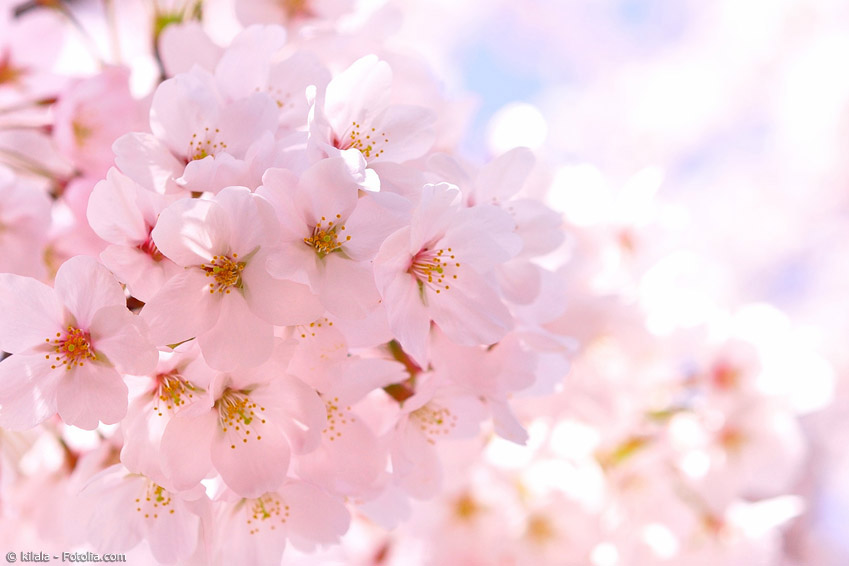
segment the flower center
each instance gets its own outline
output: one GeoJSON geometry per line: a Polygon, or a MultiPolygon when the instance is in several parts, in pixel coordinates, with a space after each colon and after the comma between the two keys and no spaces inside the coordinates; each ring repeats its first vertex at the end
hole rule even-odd
{"type": "Polygon", "coordinates": [[[197,133],[192,134],[192,138],[189,143],[189,147],[187,154],[190,160],[199,160],[211,155],[215,156],[219,151],[227,149],[227,144],[218,138],[220,131],[217,127],[212,131],[207,126],[199,137],[197,133]]]}
{"type": "MultiPolygon", "coordinates": [[[[231,449],[236,449],[237,440],[247,443],[252,431],[259,424],[265,424],[267,420],[261,417],[266,408],[256,405],[245,392],[226,389],[215,403],[215,407],[219,413],[219,425],[223,433],[229,433],[232,441],[231,449]]],[[[261,435],[255,433],[252,437],[256,440],[261,440],[261,435]]]]}
{"type": "Polygon", "coordinates": [[[444,290],[450,290],[450,286],[446,281],[456,280],[461,264],[456,260],[451,247],[443,249],[434,249],[424,248],[414,257],[407,272],[413,275],[419,283],[420,292],[424,293],[425,287],[432,288],[438,295],[444,290]]]}
{"type": "Polygon", "coordinates": [[[415,422],[421,431],[427,438],[427,443],[434,444],[437,437],[446,435],[456,426],[457,418],[450,409],[436,405],[432,403],[428,403],[410,414],[411,419],[415,422]]]}
{"type": "Polygon", "coordinates": [[[138,245],[137,249],[150,256],[154,261],[158,262],[162,261],[165,257],[157,247],[150,234],[152,228],[148,226],[148,235],[145,241],[138,245]]]}
{"type": "Polygon", "coordinates": [[[0,85],[4,84],[13,84],[18,82],[22,76],[26,74],[26,70],[20,67],[16,67],[11,60],[11,55],[9,49],[5,49],[0,57],[0,85]]]}
{"type": "Polygon", "coordinates": [[[201,264],[201,268],[206,272],[206,277],[214,277],[214,282],[209,284],[210,289],[209,292],[213,294],[216,290],[220,293],[229,294],[232,287],[241,288],[242,283],[241,278],[241,272],[245,269],[246,262],[236,262],[237,254],[233,253],[232,258],[225,256],[214,256],[213,261],[209,264],[201,264]]]}
{"type": "Polygon", "coordinates": [[[384,153],[384,149],[379,149],[379,145],[390,142],[386,132],[377,133],[375,128],[363,128],[362,125],[354,121],[351,127],[341,139],[334,137],[334,146],[343,150],[353,148],[358,149],[367,160],[379,157],[384,153]]]}
{"type": "Polygon", "coordinates": [[[156,376],[157,385],[154,394],[154,408],[159,416],[163,416],[162,405],[164,402],[166,410],[170,412],[175,410],[186,404],[186,398],[191,399],[196,388],[174,371],[168,374],[160,374],[156,376]]]}
{"type": "Polygon", "coordinates": [[[332,252],[339,250],[343,244],[352,238],[348,235],[341,243],[339,240],[340,232],[346,230],[345,226],[338,223],[342,216],[337,214],[335,220],[328,221],[324,215],[314,228],[311,236],[303,239],[304,243],[314,248],[319,257],[323,257],[332,252]]]}
{"type": "Polygon", "coordinates": [[[256,534],[264,528],[271,530],[275,530],[278,524],[282,525],[285,524],[289,515],[289,506],[284,503],[278,495],[272,493],[268,493],[259,498],[249,502],[247,510],[248,516],[246,521],[249,526],[249,530],[250,534],[256,534]]]}
{"type": "MultiPolygon", "coordinates": [[[[144,492],[140,497],[135,499],[137,506],[136,511],[139,513],[144,513],[144,517],[157,519],[160,512],[164,512],[171,505],[172,499],[171,494],[161,486],[150,481],[146,481],[144,492]]],[[[170,515],[175,513],[173,506],[168,511],[170,515]]]]}
{"type": "Polygon", "coordinates": [[[333,400],[325,400],[325,404],[327,416],[327,425],[322,432],[327,435],[330,441],[334,441],[336,438],[341,437],[344,430],[349,423],[353,423],[356,419],[350,414],[351,406],[340,406],[338,397],[334,397],[333,400]]]}
{"type": "MultiPolygon", "coordinates": [[[[57,332],[55,339],[46,338],[45,341],[53,347],[55,363],[51,365],[52,370],[64,365],[68,371],[77,366],[83,366],[86,360],[92,361],[96,359],[96,354],[92,347],[89,333],[80,329],[68,326],[66,333],[63,337],[61,333],[57,332]]],[[[47,353],[44,358],[51,359],[51,354],[47,353]]]]}

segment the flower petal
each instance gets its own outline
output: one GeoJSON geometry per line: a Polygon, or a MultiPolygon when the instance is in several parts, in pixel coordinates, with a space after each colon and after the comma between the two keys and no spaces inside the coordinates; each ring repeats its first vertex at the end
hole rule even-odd
{"type": "Polygon", "coordinates": [[[66,261],[59,269],[56,276],[54,286],[56,294],[75,317],[79,328],[88,329],[95,314],[101,308],[111,306],[126,306],[126,300],[123,289],[113,274],[93,258],[86,256],[76,256],[66,261]]]}
{"type": "Polygon", "coordinates": [[[62,303],[50,287],[32,278],[8,273],[0,273],[0,310],[3,314],[0,320],[0,350],[12,353],[21,353],[43,344],[47,338],[52,338],[64,325],[64,309],[62,303]]]}
{"type": "Polygon", "coordinates": [[[348,529],[350,522],[350,514],[340,498],[332,496],[320,489],[304,482],[291,482],[279,491],[290,509],[288,537],[294,547],[304,551],[311,551],[317,544],[327,544],[338,543],[339,539],[348,529]]]}
{"type": "Polygon", "coordinates": [[[62,377],[57,390],[57,409],[61,418],[67,424],[88,430],[94,430],[100,421],[107,425],[119,422],[126,414],[128,403],[128,388],[118,372],[114,368],[98,363],[85,363],[85,365],[66,371],[62,377]]]}
{"type": "Polygon", "coordinates": [[[177,201],[162,211],[151,235],[158,249],[167,257],[181,266],[195,266],[210,262],[215,255],[228,254],[231,229],[228,216],[221,206],[211,200],[185,199],[177,201]]]}
{"type": "Polygon", "coordinates": [[[237,431],[231,425],[227,431],[216,435],[211,444],[211,456],[213,464],[228,486],[240,496],[250,498],[256,498],[267,492],[276,490],[285,480],[289,464],[290,450],[285,438],[279,429],[271,422],[262,423],[254,419],[250,426],[244,425],[237,431]],[[243,434],[249,429],[252,434],[243,434]]]}
{"type": "Polygon", "coordinates": [[[97,353],[102,352],[120,371],[138,375],[145,375],[154,370],[159,358],[157,350],[152,346],[147,336],[147,329],[140,317],[133,314],[124,307],[114,306],[101,309],[94,316],[90,330],[94,348],[97,353]]]}
{"type": "Polygon", "coordinates": [[[213,436],[218,425],[217,411],[209,410],[197,415],[186,415],[179,413],[173,416],[166,427],[161,440],[162,467],[164,472],[170,479],[176,489],[181,490],[192,489],[212,471],[210,451],[213,436]]]}
{"type": "Polygon", "coordinates": [[[149,327],[151,339],[156,346],[175,344],[193,338],[217,321],[220,309],[218,297],[211,296],[208,289],[208,279],[203,272],[197,269],[188,269],[178,274],[168,281],[154,298],[144,306],[140,315],[149,327]]]}
{"type": "Polygon", "coordinates": [[[283,375],[276,378],[267,385],[258,388],[250,395],[255,402],[267,408],[271,420],[278,424],[285,433],[294,452],[298,454],[312,451],[320,445],[322,431],[326,423],[326,411],[325,404],[314,390],[295,377],[283,375]]]}
{"type": "Polygon", "coordinates": [[[370,262],[355,262],[335,254],[331,254],[324,258],[324,269],[318,282],[318,289],[320,300],[330,313],[342,318],[355,319],[362,319],[377,307],[380,301],[380,296],[375,285],[370,262]]]}
{"type": "Polygon", "coordinates": [[[251,310],[242,295],[237,292],[222,295],[220,299],[220,314],[215,324],[210,329],[199,336],[199,343],[205,359],[210,366],[221,371],[227,371],[242,367],[251,367],[259,365],[270,357],[273,349],[273,329],[272,325],[256,316],[251,310]]]}
{"type": "Polygon", "coordinates": [[[63,376],[64,370],[52,370],[50,366],[51,362],[40,355],[12,355],[0,362],[0,427],[12,430],[26,430],[44,421],[56,412],[56,393],[59,377],[63,376]]]}
{"type": "Polygon", "coordinates": [[[253,312],[257,315],[273,324],[287,326],[312,322],[324,313],[324,308],[316,295],[305,285],[286,280],[273,278],[265,270],[266,256],[259,255],[249,262],[242,274],[244,285],[244,297],[253,312]]]}

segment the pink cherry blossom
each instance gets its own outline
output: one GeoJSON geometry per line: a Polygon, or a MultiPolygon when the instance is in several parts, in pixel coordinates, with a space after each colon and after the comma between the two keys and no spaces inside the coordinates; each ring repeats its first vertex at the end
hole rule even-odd
{"type": "Polygon", "coordinates": [[[228,564],[241,561],[258,564],[271,564],[280,562],[287,540],[298,549],[308,550],[314,548],[316,544],[330,544],[338,541],[348,528],[350,515],[343,502],[309,483],[300,481],[290,481],[277,489],[256,497],[218,503],[218,520],[214,540],[215,564],[228,564]]]}
{"type": "Polygon", "coordinates": [[[88,202],[87,218],[92,229],[102,238],[112,244],[101,253],[101,260],[128,288],[132,295],[142,301],[148,301],[157,293],[164,283],[179,271],[179,267],[164,256],[158,249],[152,239],[151,232],[160,212],[173,200],[154,192],[146,190],[113,168],[108,171],[106,179],[95,185],[88,202]]]}
{"type": "Polygon", "coordinates": [[[151,370],[156,362],[156,352],[147,339],[144,324],[125,308],[124,293],[112,274],[90,257],[79,256],[65,262],[57,273],[53,289],[33,279],[10,274],[1,274],[0,303],[7,316],[0,328],[0,348],[13,354],[1,362],[0,419],[4,427],[15,429],[31,428],[57,412],[65,423],[92,430],[101,421],[108,424],[116,423],[124,417],[127,407],[127,387],[118,371],[141,375],[151,370]]]}
{"type": "Polygon", "coordinates": [[[82,492],[80,499],[92,507],[88,526],[96,547],[103,552],[119,552],[129,550],[143,540],[147,541],[156,560],[165,564],[171,564],[190,557],[200,541],[201,516],[208,501],[201,490],[177,493],[171,491],[140,474],[132,473],[123,466],[115,465],[104,470],[92,479],[82,492]]]}
{"type": "Polygon", "coordinates": [[[48,240],[48,228],[51,208],[51,204],[47,195],[36,187],[17,177],[9,170],[0,166],[0,224],[3,228],[0,232],[0,271],[42,279],[46,274],[46,267],[41,259],[48,240]]]}
{"type": "Polygon", "coordinates": [[[466,345],[493,344],[503,337],[512,326],[512,317],[498,294],[491,273],[493,267],[511,257],[518,248],[509,216],[493,207],[462,208],[459,203],[459,192],[446,184],[424,186],[419,204],[414,211],[410,226],[398,230],[386,239],[375,258],[375,279],[386,306],[391,326],[401,344],[418,362],[423,363],[428,359],[430,321],[434,322],[452,339],[466,345]]]}
{"type": "Polygon", "coordinates": [[[258,497],[279,487],[286,478],[291,452],[297,454],[313,450],[317,447],[326,418],[324,406],[315,391],[294,377],[280,373],[278,362],[272,360],[266,366],[231,374],[214,374],[208,392],[175,413],[167,423],[161,441],[163,471],[178,489],[191,489],[214,470],[220,475],[227,486],[242,497],[258,497]]]}
{"type": "Polygon", "coordinates": [[[277,106],[269,96],[263,93],[253,93],[248,97],[230,102],[224,100],[211,74],[198,68],[164,82],[158,87],[151,104],[150,122],[152,134],[131,132],[115,141],[116,163],[121,171],[146,188],[161,193],[181,190],[216,192],[229,185],[258,186],[264,167],[253,163],[254,159],[263,159],[275,142],[277,106]]]}
{"type": "Polygon", "coordinates": [[[170,279],[142,310],[142,316],[150,325],[152,339],[159,345],[170,345],[197,338],[208,363],[219,369],[255,366],[267,360],[272,351],[274,324],[295,324],[313,321],[322,311],[321,305],[304,284],[274,278],[268,274],[265,263],[277,222],[272,208],[263,198],[243,188],[227,188],[211,200],[188,199],[175,202],[161,213],[151,235],[156,246],[163,255],[185,269],[170,279]]]}
{"type": "Polygon", "coordinates": [[[392,81],[392,71],[388,64],[374,56],[367,56],[358,60],[342,73],[332,79],[324,92],[320,92],[315,101],[310,123],[310,150],[317,155],[334,156],[345,150],[355,150],[361,153],[369,163],[392,162],[399,163],[420,157],[429,150],[434,140],[434,133],[430,126],[435,118],[427,109],[413,106],[391,105],[389,97],[392,81]]]}
{"type": "Polygon", "coordinates": [[[269,257],[269,270],[274,276],[295,278],[303,273],[329,313],[345,318],[363,318],[376,307],[380,300],[375,284],[370,261],[387,235],[402,225],[402,215],[381,203],[392,204],[391,195],[359,195],[360,186],[351,175],[347,161],[341,158],[332,158],[319,161],[306,170],[299,179],[286,170],[269,170],[263,180],[263,186],[257,191],[275,206],[281,226],[281,236],[277,250],[269,257]]]}

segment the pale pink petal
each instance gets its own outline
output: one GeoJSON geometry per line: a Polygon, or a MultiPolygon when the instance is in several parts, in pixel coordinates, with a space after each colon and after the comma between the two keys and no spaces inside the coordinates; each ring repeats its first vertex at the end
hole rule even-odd
{"type": "Polygon", "coordinates": [[[170,479],[176,489],[185,490],[193,488],[213,470],[210,453],[213,436],[218,426],[218,411],[209,410],[197,415],[186,415],[179,413],[172,417],[167,426],[161,440],[162,465],[163,471],[170,479]]]}
{"type": "Polygon", "coordinates": [[[214,299],[220,303],[220,313],[216,323],[199,337],[199,343],[205,359],[210,366],[221,371],[227,371],[242,367],[251,367],[259,365],[270,357],[273,349],[273,328],[271,324],[256,316],[251,310],[242,295],[236,291],[214,299]]]}
{"type": "Polygon", "coordinates": [[[170,23],[163,29],[159,39],[159,49],[167,76],[172,76],[189,71],[196,65],[208,71],[213,71],[224,50],[212,41],[198,21],[190,20],[189,21],[170,23]]]}
{"type": "Polygon", "coordinates": [[[263,186],[255,191],[271,203],[280,222],[280,240],[285,241],[299,241],[308,234],[309,228],[303,216],[303,211],[295,204],[294,199],[298,184],[298,177],[293,173],[285,169],[270,169],[263,174],[263,186]]]}
{"type": "Polygon", "coordinates": [[[286,280],[272,278],[265,270],[264,266],[266,262],[264,254],[259,254],[249,262],[242,274],[244,285],[244,297],[252,311],[257,315],[273,324],[287,326],[312,322],[324,312],[324,308],[316,295],[305,285],[286,280]]]}
{"type": "Polygon", "coordinates": [[[200,132],[203,128],[218,120],[221,101],[216,89],[212,75],[195,66],[190,72],[178,75],[161,83],[156,90],[151,103],[150,120],[151,131],[156,137],[165,142],[176,155],[186,155],[193,134],[200,132]]]}
{"type": "Polygon", "coordinates": [[[243,257],[253,252],[276,236],[279,230],[279,226],[272,207],[264,198],[251,192],[246,187],[229,187],[218,193],[216,199],[229,216],[229,224],[231,228],[229,243],[229,251],[243,257]]]}
{"type": "Polygon", "coordinates": [[[436,134],[433,126],[436,118],[433,112],[425,108],[413,106],[395,105],[389,107],[370,123],[378,136],[377,153],[372,153],[370,161],[390,161],[400,163],[420,157],[426,153],[433,145],[436,139],[436,134]]]}
{"type": "Polygon", "coordinates": [[[227,565],[235,564],[276,566],[280,564],[286,544],[285,529],[287,520],[283,506],[278,494],[264,494],[261,501],[253,500],[239,501],[235,507],[228,505],[222,509],[213,539],[216,564],[227,565]],[[274,510],[270,513],[256,513],[262,509],[259,504],[274,510]]]}
{"type": "Polygon", "coordinates": [[[215,68],[215,75],[220,89],[229,99],[237,99],[246,97],[265,85],[270,69],[272,57],[275,57],[285,44],[286,32],[284,28],[277,26],[251,26],[243,31],[236,37],[222,56],[215,68]]]}
{"type": "Polygon", "coordinates": [[[433,173],[435,177],[441,181],[456,185],[462,189],[465,195],[467,189],[473,186],[473,182],[466,168],[458,160],[455,156],[445,153],[435,153],[427,157],[427,168],[429,172],[433,173]]]}
{"type": "Polygon", "coordinates": [[[405,273],[399,275],[387,285],[382,294],[390,325],[397,339],[405,351],[409,353],[420,366],[425,367],[428,360],[430,321],[430,315],[427,308],[423,302],[422,293],[414,277],[405,273]]]}
{"type": "Polygon", "coordinates": [[[55,333],[63,329],[65,321],[63,305],[52,289],[46,285],[32,278],[6,273],[0,273],[0,311],[2,315],[0,322],[0,350],[12,353],[24,352],[45,343],[46,339],[55,337],[55,333]]]}
{"type": "Polygon", "coordinates": [[[429,293],[430,312],[433,320],[448,337],[463,345],[487,345],[499,342],[513,326],[512,317],[501,299],[485,278],[472,270],[466,270],[452,283],[451,288],[437,295],[429,293]]]}
{"type": "Polygon", "coordinates": [[[121,462],[129,469],[147,476],[161,484],[166,481],[161,471],[160,458],[160,442],[166,426],[171,416],[164,410],[160,416],[149,396],[140,396],[131,402],[126,415],[121,424],[121,429],[124,440],[120,456],[121,462]]]}
{"type": "Polygon", "coordinates": [[[344,337],[348,345],[352,348],[370,348],[387,343],[392,340],[394,336],[389,326],[388,318],[383,302],[365,318],[360,320],[334,319],[334,326],[344,337]]]}
{"type": "Polygon", "coordinates": [[[481,168],[476,180],[481,202],[502,202],[515,195],[521,188],[533,168],[535,160],[533,153],[530,149],[523,147],[516,147],[500,156],[488,164],[481,168]]]}
{"type": "Polygon", "coordinates": [[[446,183],[442,183],[435,185],[426,185],[422,188],[420,201],[410,222],[409,235],[409,252],[417,253],[437,237],[441,237],[455,222],[455,209],[460,197],[459,191],[454,187],[446,183]]]}
{"type": "Polygon", "coordinates": [[[99,354],[104,354],[110,362],[120,371],[137,375],[145,375],[154,371],[159,358],[158,352],[152,345],[147,336],[147,328],[143,321],[124,307],[104,307],[95,313],[90,328],[90,333],[94,349],[99,354]]]}
{"type": "Polygon", "coordinates": [[[324,110],[336,133],[341,134],[351,127],[354,121],[360,121],[365,116],[373,115],[389,104],[392,79],[391,67],[385,61],[381,61],[374,55],[368,55],[358,60],[331,80],[326,90],[324,110]]]}
{"type": "Polygon", "coordinates": [[[184,165],[176,159],[167,146],[154,136],[148,133],[132,132],[118,138],[113,145],[116,166],[126,175],[144,188],[162,194],[180,191],[174,180],[183,173],[184,165]]]}
{"type": "Polygon", "coordinates": [[[506,401],[487,400],[492,414],[495,433],[505,439],[521,445],[525,445],[529,437],[526,430],[518,420],[506,401]]]}
{"type": "Polygon", "coordinates": [[[532,257],[549,253],[561,245],[565,238],[562,215],[552,210],[540,202],[528,198],[509,202],[509,211],[516,225],[516,234],[521,237],[523,246],[521,254],[525,257],[532,257]]]}
{"type": "Polygon", "coordinates": [[[519,304],[528,304],[534,301],[540,292],[541,284],[541,268],[526,260],[516,259],[496,267],[495,273],[499,288],[508,301],[519,304]]]}
{"type": "Polygon", "coordinates": [[[215,155],[208,155],[202,158],[189,161],[183,173],[176,181],[185,191],[216,193],[226,186],[239,185],[244,185],[248,183],[250,167],[248,163],[242,159],[237,158],[228,153],[222,153],[215,155]]]}
{"type": "Polygon", "coordinates": [[[83,489],[80,499],[83,503],[92,506],[92,512],[87,516],[86,526],[91,537],[91,541],[97,549],[106,552],[125,551],[135,547],[144,536],[143,522],[138,514],[127,514],[136,497],[143,492],[145,479],[140,476],[133,476],[121,464],[115,464],[95,475],[83,489]]]}
{"type": "Polygon", "coordinates": [[[120,281],[126,285],[132,296],[143,302],[149,302],[170,278],[183,271],[183,268],[166,258],[157,261],[150,255],[134,247],[113,245],[106,248],[100,255],[100,259],[106,267],[112,271],[120,281]]]}
{"type": "Polygon", "coordinates": [[[420,499],[428,499],[433,497],[438,493],[442,483],[443,470],[436,451],[425,435],[412,423],[408,423],[404,430],[399,433],[391,453],[392,459],[393,474],[398,482],[410,496],[420,499]]]}
{"type": "Polygon", "coordinates": [[[195,550],[198,541],[200,530],[200,517],[190,512],[176,494],[170,494],[164,495],[171,500],[169,505],[163,509],[153,521],[148,521],[148,530],[146,538],[155,559],[162,564],[171,564],[189,558],[195,550]]]}
{"type": "Polygon", "coordinates": [[[238,157],[243,157],[254,142],[267,132],[273,133],[277,130],[278,108],[275,102],[265,93],[255,93],[247,97],[233,102],[224,107],[219,120],[216,125],[219,130],[218,139],[226,143],[226,152],[238,157]]]}
{"type": "MultiPolygon", "coordinates": [[[[314,281],[317,277],[320,261],[313,247],[306,244],[302,240],[292,243],[284,243],[277,246],[267,255],[266,270],[275,277],[301,282],[307,282],[314,281]]],[[[261,269],[257,264],[254,269],[261,269]]]]}
{"type": "Polygon", "coordinates": [[[521,251],[522,245],[521,238],[515,233],[516,225],[512,217],[502,209],[489,205],[481,205],[459,210],[455,217],[456,226],[452,227],[445,235],[445,239],[466,265],[471,265],[480,271],[486,271],[496,264],[506,261],[521,251]]]}
{"type": "Polygon", "coordinates": [[[295,128],[302,127],[306,122],[306,117],[309,112],[309,103],[305,93],[307,87],[313,85],[320,89],[324,89],[331,79],[330,74],[327,70],[312,54],[304,52],[298,52],[287,59],[273,66],[270,71],[268,79],[270,92],[280,107],[280,124],[284,127],[295,128]]]}
{"type": "Polygon", "coordinates": [[[398,362],[376,358],[348,358],[338,365],[341,375],[335,375],[332,383],[325,393],[339,399],[340,403],[347,405],[355,403],[359,401],[372,391],[408,379],[409,375],[404,366],[398,362]]]}
{"type": "Polygon", "coordinates": [[[228,214],[216,203],[208,200],[192,199],[185,199],[173,203],[161,213],[151,235],[158,249],[167,257],[179,265],[186,266],[199,265],[211,261],[214,255],[227,254],[231,232],[228,214]]]}
{"type": "Polygon", "coordinates": [[[113,424],[119,422],[126,414],[128,403],[128,389],[120,375],[114,368],[95,362],[71,369],[60,380],[57,392],[57,410],[64,423],[88,430],[96,429],[100,420],[105,424],[113,424]]]}
{"type": "Polygon", "coordinates": [[[323,271],[317,285],[320,300],[331,314],[344,318],[361,319],[377,307],[380,301],[380,296],[375,285],[374,278],[370,262],[355,262],[344,258],[337,254],[331,253],[323,259],[323,271]]]}
{"type": "Polygon", "coordinates": [[[324,226],[329,220],[337,223],[343,222],[354,209],[358,201],[359,187],[352,176],[349,165],[344,158],[336,157],[321,160],[312,165],[302,174],[297,195],[297,199],[302,210],[306,210],[307,222],[314,225],[325,216],[324,226]],[[340,215],[341,220],[335,216],[340,215]]]}
{"type": "Polygon", "coordinates": [[[339,418],[335,419],[333,430],[328,430],[324,435],[325,439],[319,449],[299,457],[296,461],[297,474],[338,494],[355,495],[371,491],[387,465],[387,451],[380,446],[373,432],[362,420],[351,413],[347,413],[344,424],[339,418]]]}
{"type": "Polygon", "coordinates": [[[322,490],[304,482],[292,482],[284,486],[280,491],[283,500],[288,504],[290,509],[288,537],[294,547],[307,551],[312,550],[316,544],[327,544],[338,543],[340,538],[348,529],[350,522],[350,515],[341,498],[331,496],[322,490]]]}
{"type": "Polygon", "coordinates": [[[152,342],[157,346],[176,344],[195,337],[215,323],[218,319],[220,308],[220,297],[211,295],[208,288],[209,280],[204,272],[198,269],[187,269],[176,275],[166,283],[160,291],[143,308],[140,315],[148,325],[152,342]]]}
{"type": "Polygon", "coordinates": [[[123,289],[113,274],[93,258],[86,256],[76,256],[66,261],[59,269],[56,275],[54,286],[56,294],[75,318],[77,326],[84,329],[89,328],[94,315],[99,309],[109,306],[126,306],[126,300],[123,289]]]}
{"type": "Polygon", "coordinates": [[[256,498],[269,491],[276,490],[285,480],[289,464],[290,452],[285,438],[278,428],[269,420],[263,424],[255,418],[249,427],[241,422],[241,430],[235,430],[233,426],[228,426],[226,432],[218,432],[212,441],[211,450],[211,457],[213,464],[228,486],[240,496],[250,498],[256,498]],[[246,430],[250,430],[250,434],[244,434],[246,430]]]}
{"type": "Polygon", "coordinates": [[[346,232],[351,236],[351,240],[344,242],[343,250],[347,256],[356,261],[363,261],[373,259],[381,245],[388,236],[406,224],[409,220],[408,203],[405,199],[391,193],[372,193],[364,196],[358,200],[356,208],[345,222],[346,232]]]}
{"type": "Polygon", "coordinates": [[[294,453],[299,454],[314,450],[320,444],[322,431],[326,422],[325,404],[313,389],[294,377],[287,375],[281,375],[266,385],[256,389],[251,396],[258,404],[264,406],[271,415],[269,419],[274,421],[284,432],[294,453]]]}
{"type": "Polygon", "coordinates": [[[108,171],[106,179],[97,183],[92,191],[88,201],[87,216],[89,224],[96,234],[108,242],[127,245],[135,245],[144,241],[148,235],[148,229],[140,209],[136,204],[136,193],[138,189],[136,183],[113,168],[108,171]]]}
{"type": "Polygon", "coordinates": [[[12,430],[27,430],[44,421],[56,412],[56,393],[59,379],[64,376],[65,368],[51,369],[51,362],[42,355],[26,355],[14,354],[0,361],[0,427],[12,430]]]}

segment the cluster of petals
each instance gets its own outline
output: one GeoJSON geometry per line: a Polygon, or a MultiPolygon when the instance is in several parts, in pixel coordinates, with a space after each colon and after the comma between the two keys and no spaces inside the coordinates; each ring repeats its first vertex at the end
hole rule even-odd
{"type": "MultiPolygon", "coordinates": [[[[393,96],[393,67],[374,54],[340,64],[286,41],[297,27],[251,26],[232,39],[226,49],[210,49],[203,55],[180,43],[206,33],[189,23],[168,25],[159,43],[163,78],[145,101],[133,97],[128,69],[113,66],[58,88],[48,153],[37,165],[51,174],[30,188],[21,172],[0,170],[2,245],[21,254],[6,254],[0,289],[0,349],[9,354],[0,364],[0,427],[23,431],[41,424],[61,445],[84,534],[76,541],[100,550],[138,552],[142,539],[157,562],[275,563],[289,543],[302,553],[339,541],[357,512],[389,526],[403,519],[411,500],[435,496],[445,480],[437,447],[452,438],[472,438],[492,431],[521,444],[528,437],[510,408],[509,396],[534,382],[535,345],[513,332],[520,327],[543,329],[514,309],[539,297],[539,285],[519,298],[514,291],[541,266],[515,267],[550,249],[533,248],[524,232],[551,210],[517,215],[511,204],[534,164],[529,150],[517,151],[479,174],[436,147],[438,106],[424,107],[413,97],[393,96]],[[104,438],[96,451],[78,448],[67,438],[72,427],[97,431],[104,438]],[[477,379],[466,368],[477,365],[487,368],[477,379]],[[517,163],[517,173],[501,177],[517,163]]],[[[556,222],[551,242],[562,241],[556,222]]]]}
{"type": "Polygon", "coordinates": [[[0,2],[0,478],[0,544],[129,554],[131,562],[170,564],[760,564],[777,563],[783,536],[808,509],[831,511],[811,495],[820,478],[806,458],[827,450],[810,441],[820,423],[810,416],[830,403],[835,381],[832,365],[778,309],[739,301],[703,305],[697,286],[715,275],[699,252],[674,248],[682,235],[661,222],[657,175],[638,175],[587,222],[579,205],[604,199],[524,146],[470,162],[458,144],[467,115],[463,101],[450,99],[422,61],[387,48],[405,2],[336,0],[103,2],[110,38],[87,36],[92,14],[68,1],[0,2]]]}

